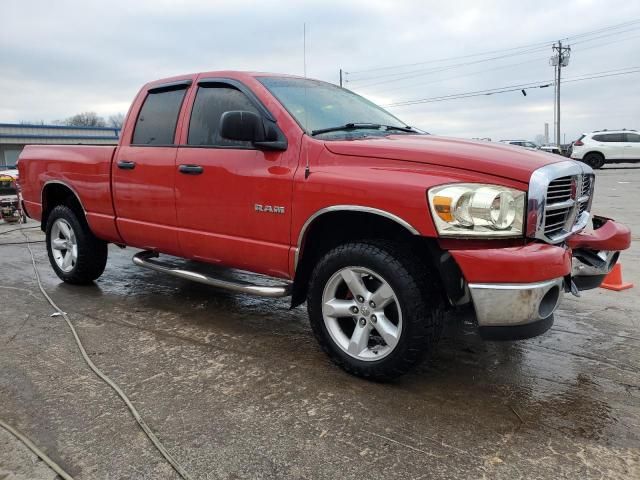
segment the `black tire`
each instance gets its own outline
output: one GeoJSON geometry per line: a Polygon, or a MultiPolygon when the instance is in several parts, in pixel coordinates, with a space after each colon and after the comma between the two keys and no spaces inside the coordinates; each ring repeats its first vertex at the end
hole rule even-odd
{"type": "Polygon", "coordinates": [[[75,284],[89,284],[101,276],[106,266],[108,252],[107,243],[95,237],[89,228],[84,216],[79,217],[69,206],[59,205],[54,208],[48,216],[46,228],[46,242],[48,255],[51,265],[58,277],[66,283],[75,284]],[[54,257],[54,250],[52,246],[52,231],[54,224],[60,219],[64,220],[72,229],[77,243],[77,258],[70,271],[63,271],[58,265],[54,257]]]}
{"type": "Polygon", "coordinates": [[[591,168],[595,169],[599,169],[603,167],[605,163],[605,159],[603,155],[599,153],[595,152],[590,152],[584,156],[583,162],[590,166],[591,168]]]}
{"type": "Polygon", "coordinates": [[[341,245],[328,252],[317,264],[312,274],[308,291],[307,306],[312,329],[321,347],[336,364],[351,374],[376,381],[388,381],[405,373],[434,350],[440,338],[444,321],[444,302],[435,273],[407,248],[392,242],[372,240],[341,245]],[[380,360],[361,361],[347,353],[333,340],[326,326],[323,314],[323,296],[326,285],[337,272],[347,267],[362,267],[382,276],[396,295],[402,314],[402,327],[396,344],[392,351],[380,360]]]}

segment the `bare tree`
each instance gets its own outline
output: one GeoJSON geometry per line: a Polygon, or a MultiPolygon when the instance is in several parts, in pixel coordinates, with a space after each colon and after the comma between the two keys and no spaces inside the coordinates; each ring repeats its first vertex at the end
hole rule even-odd
{"type": "Polygon", "coordinates": [[[60,124],[70,126],[95,127],[105,127],[106,125],[104,118],[100,117],[94,112],[82,112],[66,119],[61,121],[54,121],[53,124],[60,124]]]}
{"type": "Polygon", "coordinates": [[[125,117],[123,113],[117,113],[117,114],[109,116],[108,121],[108,125],[115,128],[121,129],[123,125],[125,117]]]}
{"type": "Polygon", "coordinates": [[[536,135],[534,140],[536,144],[540,146],[545,144],[545,136],[541,134],[537,134],[539,135],[536,135]]]}

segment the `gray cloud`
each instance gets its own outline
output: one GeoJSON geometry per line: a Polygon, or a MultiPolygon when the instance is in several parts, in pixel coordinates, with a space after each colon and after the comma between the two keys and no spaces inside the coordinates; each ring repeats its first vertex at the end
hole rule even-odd
{"type": "MultiPolygon", "coordinates": [[[[548,41],[640,18],[640,4],[626,1],[460,1],[438,2],[416,1],[250,1],[217,2],[209,0],[176,2],[157,0],[97,2],[66,1],[4,0],[0,6],[4,24],[0,32],[0,122],[63,118],[88,109],[107,115],[125,110],[141,84],[156,78],[187,72],[221,69],[238,69],[302,74],[302,23],[308,23],[307,75],[337,83],[339,67],[351,72],[375,67],[419,62],[548,41]]],[[[395,108],[390,111],[411,124],[442,135],[532,138],[543,131],[544,122],[553,123],[553,88],[530,90],[525,98],[519,92],[395,108]]],[[[548,64],[550,49],[366,88],[353,81],[347,86],[382,103],[387,103],[552,79],[553,69],[548,64]]],[[[563,131],[571,140],[584,131],[600,128],[640,128],[640,74],[563,84],[563,131]]],[[[640,25],[634,30],[622,35],[575,45],[566,77],[639,65],[640,25]],[[630,39],[607,45],[600,44],[624,38],[630,39]]]]}

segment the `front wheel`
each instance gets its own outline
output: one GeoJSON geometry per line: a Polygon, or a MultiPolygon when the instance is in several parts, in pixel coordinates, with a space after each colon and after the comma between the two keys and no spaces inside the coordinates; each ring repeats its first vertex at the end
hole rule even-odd
{"type": "Polygon", "coordinates": [[[59,278],[68,283],[75,284],[88,284],[98,278],[104,271],[107,259],[107,243],[95,237],[89,228],[84,218],[79,218],[73,210],[67,206],[61,205],[56,207],[49,213],[46,229],[46,238],[47,250],[50,262],[55,272],[59,278]]]}
{"type": "Polygon", "coordinates": [[[403,374],[435,349],[442,327],[443,300],[435,281],[437,277],[411,253],[394,243],[372,241],[340,245],[325,255],[314,269],[308,293],[308,308],[312,329],[321,346],[334,362],[350,373],[377,381],[388,380],[403,374]]]}

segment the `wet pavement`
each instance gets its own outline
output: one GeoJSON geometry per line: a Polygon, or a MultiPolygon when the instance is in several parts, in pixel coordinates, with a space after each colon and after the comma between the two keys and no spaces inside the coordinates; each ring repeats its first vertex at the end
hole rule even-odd
{"type": "MultiPolygon", "coordinates": [[[[584,293],[581,298],[566,296],[550,332],[531,340],[507,343],[486,343],[460,325],[451,326],[432,360],[391,384],[375,384],[352,377],[331,364],[313,339],[304,308],[289,310],[286,300],[259,299],[220,291],[141,269],[130,262],[134,250],[110,247],[108,269],[94,286],[76,287],[62,284],[50,269],[43,243],[33,245],[44,286],[59,306],[68,313],[94,362],[124,389],[153,430],[194,479],[258,479],[301,478],[313,479],[586,478],[640,478],[640,242],[639,237],[640,167],[626,165],[597,172],[595,211],[629,224],[635,232],[633,248],[622,256],[625,280],[635,282],[637,288],[618,293],[599,289],[584,293]]],[[[138,427],[121,400],[85,365],[63,319],[55,316],[38,291],[25,245],[0,246],[0,418],[16,427],[77,479],[168,479],[179,478],[138,427]]],[[[0,479],[55,479],[55,474],[0,428],[0,479]]],[[[24,241],[20,231],[0,235],[0,244],[24,241]]],[[[27,233],[32,240],[42,240],[42,234],[34,228],[27,233]]],[[[13,227],[2,224],[0,233],[13,227]]]]}

